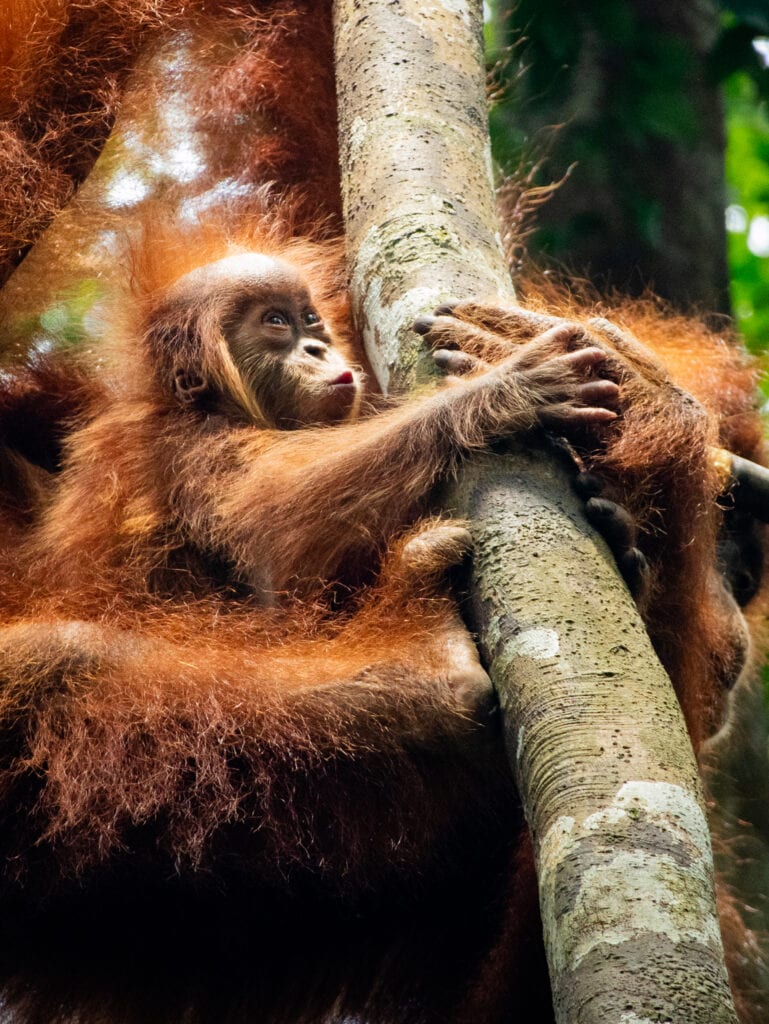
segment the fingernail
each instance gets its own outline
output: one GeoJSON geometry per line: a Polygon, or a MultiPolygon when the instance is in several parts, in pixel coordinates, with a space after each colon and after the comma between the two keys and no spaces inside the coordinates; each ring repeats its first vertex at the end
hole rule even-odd
{"type": "Polygon", "coordinates": [[[413,331],[420,335],[426,335],[432,328],[435,322],[435,317],[424,316],[416,319],[412,326],[413,331]]]}

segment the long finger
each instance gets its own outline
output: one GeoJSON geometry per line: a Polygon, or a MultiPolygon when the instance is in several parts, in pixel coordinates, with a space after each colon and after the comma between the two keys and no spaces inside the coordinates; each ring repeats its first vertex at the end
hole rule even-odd
{"type": "Polygon", "coordinates": [[[453,316],[489,331],[515,337],[522,340],[543,332],[563,322],[562,318],[527,310],[519,306],[500,307],[496,305],[470,300],[446,302],[436,309],[436,314],[453,316]]]}
{"type": "MultiPolygon", "coordinates": [[[[527,369],[551,358],[564,358],[565,354],[575,354],[579,352],[587,352],[602,353],[598,346],[587,346],[585,333],[581,325],[563,320],[518,348],[516,356],[516,365],[521,369],[527,369]]],[[[589,364],[591,358],[595,358],[595,362],[599,361],[597,357],[586,356],[589,364]]],[[[582,365],[578,359],[578,365],[582,365]]]]}
{"type": "Polygon", "coordinates": [[[629,332],[624,331],[607,319],[599,317],[589,319],[590,328],[602,335],[607,339],[619,355],[623,356],[636,366],[651,382],[660,384],[666,382],[669,378],[667,372],[661,363],[652,355],[650,351],[629,332]]]}
{"type": "Polygon", "coordinates": [[[432,354],[435,365],[444,372],[454,375],[464,375],[479,370],[488,368],[488,364],[475,356],[457,350],[437,349],[432,354]]]}
{"type": "Polygon", "coordinates": [[[556,357],[554,361],[566,366],[576,373],[583,373],[607,362],[607,354],[602,348],[592,345],[582,348],[578,348],[556,357]]]}
{"type": "Polygon", "coordinates": [[[565,403],[545,407],[539,413],[540,422],[546,427],[556,430],[566,430],[573,427],[580,428],[598,424],[608,423],[617,419],[617,413],[612,410],[599,406],[576,406],[565,403]]]}
{"type": "Polygon", "coordinates": [[[628,511],[622,506],[608,499],[597,497],[592,497],[585,503],[585,512],[588,519],[599,531],[612,549],[615,554],[620,553],[637,545],[637,529],[635,521],[628,511]]]}
{"type": "Polygon", "coordinates": [[[605,379],[587,381],[577,386],[575,399],[585,406],[594,406],[611,407],[619,401],[620,389],[615,382],[605,379]]]}
{"type": "Polygon", "coordinates": [[[508,340],[487,332],[475,326],[450,317],[433,317],[425,316],[417,319],[413,325],[414,331],[422,336],[432,349],[458,349],[489,362],[497,362],[509,356],[516,350],[516,346],[508,340]]]}

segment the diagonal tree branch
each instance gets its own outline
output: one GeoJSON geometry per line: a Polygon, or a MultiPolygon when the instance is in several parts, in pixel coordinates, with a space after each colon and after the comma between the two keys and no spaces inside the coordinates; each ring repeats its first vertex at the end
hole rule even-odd
{"type": "MultiPolygon", "coordinates": [[[[735,1022],[714,903],[711,852],[694,759],[678,706],[633,604],[605,548],[587,526],[562,470],[541,452],[520,450],[513,458],[481,457],[465,469],[450,502],[472,520],[476,544],[471,597],[473,624],[503,707],[507,746],[535,843],[544,929],[557,1019],[562,1024],[645,1024],[652,1021],[724,1024],[735,1022]]],[[[486,121],[480,3],[475,0],[335,0],[335,14],[343,189],[355,308],[375,370],[384,389],[412,388],[427,372],[410,322],[453,294],[514,299],[497,240],[486,121]]]]}

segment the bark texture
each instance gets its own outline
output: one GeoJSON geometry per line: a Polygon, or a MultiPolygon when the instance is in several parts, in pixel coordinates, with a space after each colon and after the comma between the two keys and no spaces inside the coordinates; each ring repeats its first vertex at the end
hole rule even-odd
{"type": "MultiPolygon", "coordinates": [[[[476,543],[471,605],[482,652],[504,708],[506,742],[535,842],[546,943],[558,1024],[726,1024],[736,1021],[725,971],[713,893],[712,857],[695,764],[676,699],[608,552],[586,524],[563,469],[545,453],[520,449],[513,458],[483,457],[467,467],[448,503],[471,519],[476,543]]],[[[514,299],[496,233],[486,121],[480,4],[471,0],[337,0],[335,12],[343,190],[355,305],[372,363],[385,391],[413,386],[427,370],[411,320],[453,294],[514,299]]]]}

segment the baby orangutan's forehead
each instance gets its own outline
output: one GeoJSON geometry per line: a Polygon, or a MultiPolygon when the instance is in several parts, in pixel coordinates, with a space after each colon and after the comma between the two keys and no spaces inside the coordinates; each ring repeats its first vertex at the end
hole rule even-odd
{"type": "Polygon", "coordinates": [[[304,277],[291,264],[255,251],[233,254],[189,272],[176,282],[174,289],[186,292],[190,289],[208,290],[220,286],[226,287],[241,286],[256,298],[263,294],[289,293],[309,299],[309,295],[304,277]]]}

